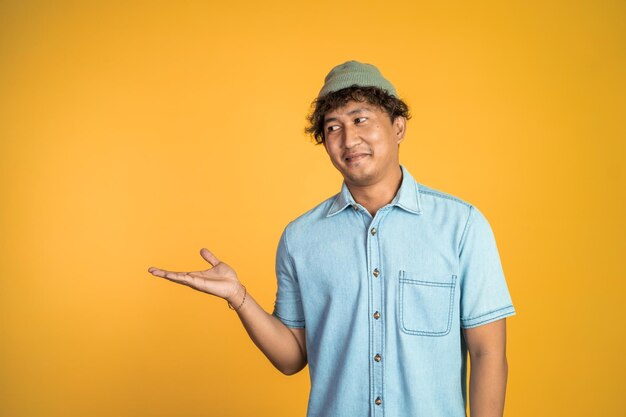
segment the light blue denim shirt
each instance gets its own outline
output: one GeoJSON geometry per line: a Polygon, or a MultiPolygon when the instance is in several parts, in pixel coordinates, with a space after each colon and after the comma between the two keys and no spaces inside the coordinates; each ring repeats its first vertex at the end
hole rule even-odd
{"type": "Polygon", "coordinates": [[[503,272],[494,236],[487,220],[476,207],[460,199],[417,183],[404,166],[400,165],[403,174],[400,188],[391,203],[379,209],[373,218],[365,208],[355,202],[344,181],[340,192],[292,221],[285,227],[278,245],[276,263],[278,287],[273,314],[289,327],[305,328],[311,386],[307,417],[466,417],[466,395],[467,350],[461,329],[482,325],[515,314],[503,272]]]}

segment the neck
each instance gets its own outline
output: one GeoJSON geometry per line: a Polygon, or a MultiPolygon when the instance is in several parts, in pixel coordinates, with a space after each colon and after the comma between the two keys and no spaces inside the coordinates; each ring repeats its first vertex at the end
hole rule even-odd
{"type": "Polygon", "coordinates": [[[390,203],[397,193],[402,181],[402,170],[398,164],[397,169],[392,170],[392,173],[375,183],[366,185],[357,185],[346,183],[349,190],[356,202],[365,207],[372,216],[375,216],[376,212],[382,207],[390,203]]]}

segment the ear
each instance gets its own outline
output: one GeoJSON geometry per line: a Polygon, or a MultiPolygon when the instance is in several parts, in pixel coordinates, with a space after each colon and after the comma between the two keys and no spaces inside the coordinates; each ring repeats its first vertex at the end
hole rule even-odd
{"type": "Polygon", "coordinates": [[[393,130],[396,137],[396,141],[399,145],[403,139],[405,135],[406,131],[406,118],[401,116],[397,116],[393,123],[393,130]]]}

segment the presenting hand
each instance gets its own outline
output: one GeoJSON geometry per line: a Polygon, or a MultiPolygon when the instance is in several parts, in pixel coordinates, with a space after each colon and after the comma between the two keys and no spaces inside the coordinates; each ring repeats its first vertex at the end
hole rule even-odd
{"type": "Polygon", "coordinates": [[[236,272],[227,264],[218,260],[207,248],[202,248],[200,254],[208,263],[212,265],[212,268],[202,271],[182,272],[174,272],[152,267],[147,271],[158,277],[166,278],[171,281],[185,285],[197,290],[223,298],[230,302],[238,293],[242,286],[238,279],[236,272]]]}

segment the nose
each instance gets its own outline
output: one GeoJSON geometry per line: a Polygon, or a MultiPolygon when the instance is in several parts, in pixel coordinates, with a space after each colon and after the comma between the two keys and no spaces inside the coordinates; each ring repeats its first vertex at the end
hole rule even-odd
{"type": "Polygon", "coordinates": [[[349,149],[353,147],[361,142],[361,138],[359,135],[357,127],[353,125],[349,124],[344,127],[343,132],[343,136],[344,134],[343,140],[345,148],[349,149]]]}

